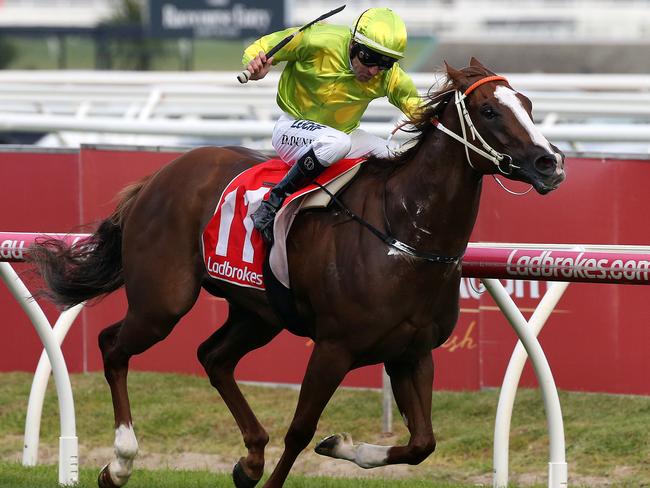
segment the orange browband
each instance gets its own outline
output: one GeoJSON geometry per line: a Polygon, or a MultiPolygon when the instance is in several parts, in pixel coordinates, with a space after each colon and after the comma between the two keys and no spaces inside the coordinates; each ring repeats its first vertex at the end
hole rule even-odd
{"type": "Polygon", "coordinates": [[[464,93],[465,96],[467,96],[474,90],[480,86],[486,83],[494,81],[504,81],[508,83],[507,79],[502,76],[488,76],[481,79],[470,85],[464,93]]]}

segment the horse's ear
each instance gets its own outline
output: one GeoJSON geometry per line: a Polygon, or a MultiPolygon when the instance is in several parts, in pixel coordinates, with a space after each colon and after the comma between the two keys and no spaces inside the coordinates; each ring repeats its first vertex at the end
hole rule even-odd
{"type": "Polygon", "coordinates": [[[483,65],[478,59],[473,56],[472,56],[469,63],[469,66],[479,68],[490,74],[494,74],[494,73],[483,65]]]}
{"type": "Polygon", "coordinates": [[[485,69],[485,68],[483,65],[476,57],[472,56],[469,62],[469,66],[482,68],[485,69]]]}
{"type": "Polygon", "coordinates": [[[460,70],[458,70],[453,67],[445,60],[444,63],[446,72],[449,77],[454,83],[454,85],[458,87],[462,86],[464,81],[466,81],[466,77],[464,73],[460,70]]]}

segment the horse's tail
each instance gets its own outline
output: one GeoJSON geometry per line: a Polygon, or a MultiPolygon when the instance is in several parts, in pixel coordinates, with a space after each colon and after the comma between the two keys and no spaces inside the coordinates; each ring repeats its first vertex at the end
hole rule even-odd
{"type": "Polygon", "coordinates": [[[124,188],[118,196],[119,202],[114,212],[100,224],[96,231],[88,238],[76,244],[71,245],[63,240],[52,238],[39,239],[28,251],[28,260],[36,265],[48,288],[40,292],[58,305],[66,309],[85,301],[102,297],[118,289],[124,284],[122,262],[122,225],[137,196],[150,177],[148,177],[124,188]]]}

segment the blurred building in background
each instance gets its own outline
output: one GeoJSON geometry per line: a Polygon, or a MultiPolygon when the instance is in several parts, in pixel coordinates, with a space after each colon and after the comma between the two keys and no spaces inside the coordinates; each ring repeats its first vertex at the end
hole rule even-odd
{"type": "MultiPolygon", "coordinates": [[[[600,72],[643,73],[650,72],[650,58],[646,55],[650,42],[650,0],[388,0],[381,5],[390,6],[404,17],[412,39],[420,41],[417,57],[408,68],[419,71],[430,71],[441,65],[443,59],[455,65],[465,65],[470,56],[475,56],[499,72],[600,72]]],[[[0,29],[24,26],[90,28],[107,19],[116,8],[129,0],[0,0],[0,29]]],[[[284,0],[286,26],[300,25],[337,6],[346,0],[284,0]]],[[[348,0],[346,9],[335,17],[334,22],[350,25],[362,10],[378,5],[375,0],[348,0]]],[[[206,5],[227,5],[229,0],[206,0],[206,5]]],[[[130,0],[146,10],[148,1],[130,0]]]]}
{"type": "MultiPolygon", "coordinates": [[[[411,38],[430,38],[431,42],[414,67],[415,71],[432,71],[445,60],[456,66],[465,66],[470,56],[476,56],[496,71],[504,72],[609,73],[650,73],[650,59],[647,54],[650,43],[650,0],[392,0],[382,3],[402,15],[408,27],[411,38]]],[[[294,23],[298,24],[317,15],[334,3],[315,0],[290,0],[289,9],[294,23]]],[[[340,22],[351,23],[359,13],[378,4],[375,0],[348,0],[346,9],[337,17],[340,22]]]]}
{"type": "MultiPolygon", "coordinates": [[[[390,7],[402,15],[409,28],[410,33],[417,36],[435,35],[445,39],[474,38],[490,41],[494,38],[521,36],[528,38],[546,38],[550,36],[567,39],[610,38],[636,39],[650,35],[650,1],[644,0],[423,0],[388,0],[382,3],[375,0],[348,0],[346,9],[337,18],[350,23],[363,10],[379,5],[390,7]]],[[[289,0],[288,6],[295,22],[300,23],[333,6],[338,2],[316,0],[289,0]]]]}
{"type": "Polygon", "coordinates": [[[0,0],[0,27],[39,26],[56,27],[92,27],[108,16],[115,2],[111,0],[0,0]]]}
{"type": "MultiPolygon", "coordinates": [[[[445,39],[474,38],[491,41],[495,38],[510,38],[517,35],[526,38],[546,38],[582,40],[595,39],[640,39],[650,37],[650,0],[387,0],[382,3],[375,0],[285,0],[288,24],[301,24],[345,2],[348,7],[337,16],[337,22],[351,23],[362,10],[379,5],[390,7],[400,13],[408,25],[411,34],[417,36],[437,36],[445,39]]],[[[0,0],[0,26],[12,26],[25,25],[89,27],[95,25],[107,16],[121,0],[0,0]]],[[[227,1],[215,1],[216,6],[227,1]]],[[[145,0],[136,3],[146,6],[145,0]]]]}
{"type": "MultiPolygon", "coordinates": [[[[33,143],[46,132],[53,134],[46,143],[66,145],[83,140],[73,131],[110,134],[102,142],[114,141],[125,120],[141,124],[129,129],[138,143],[160,143],[162,134],[177,134],[179,120],[195,126],[181,143],[242,144],[270,148],[270,140],[264,133],[254,140],[232,132],[232,120],[269,128],[277,115],[275,91],[279,68],[262,82],[240,86],[234,75],[241,70],[242,48],[257,36],[287,26],[299,26],[342,4],[345,0],[0,0],[0,109],[3,113],[4,131],[0,131],[0,142],[33,143]],[[211,122],[217,127],[208,134],[204,132],[211,122]],[[141,134],[156,136],[145,141],[141,134]]],[[[415,77],[418,89],[425,94],[445,60],[456,67],[466,66],[473,55],[494,71],[514,76],[535,103],[535,120],[546,130],[553,130],[557,141],[570,143],[574,149],[602,149],[601,142],[622,144],[625,151],[650,152],[650,40],[650,0],[387,0],[382,4],[391,7],[403,17],[409,29],[409,45],[402,66],[415,77]]],[[[397,112],[385,101],[373,102],[363,122],[381,124],[375,129],[380,136],[391,131],[397,112]]],[[[334,23],[351,26],[362,11],[381,4],[374,0],[347,0],[347,8],[330,20],[334,23]]]]}

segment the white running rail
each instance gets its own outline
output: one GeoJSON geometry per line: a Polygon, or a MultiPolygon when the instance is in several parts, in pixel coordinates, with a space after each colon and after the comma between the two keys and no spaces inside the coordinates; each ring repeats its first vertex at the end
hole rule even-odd
{"type": "MultiPolygon", "coordinates": [[[[550,367],[536,337],[557,304],[570,282],[613,283],[650,285],[650,247],[636,246],[470,243],[463,259],[463,276],[480,278],[517,334],[520,340],[515,349],[505,375],[496,415],[494,443],[494,488],[505,488],[508,483],[508,442],[511,418],[515,395],[527,354],[530,358],[542,392],[549,432],[548,488],[565,488],[568,484],[568,468],[566,462],[564,428],[559,398],[550,367]],[[528,323],[499,280],[500,278],[515,279],[530,279],[554,282],[543,297],[528,323]]],[[[9,263],[23,261],[28,248],[40,234],[0,232],[0,262],[0,274],[35,326],[43,343],[54,372],[61,415],[59,483],[69,485],[78,483],[78,446],[71,386],[65,362],[59,346],[83,305],[79,305],[60,316],[53,331],[43,313],[9,263]]],[[[44,389],[50,372],[42,355],[32,387],[25,438],[24,465],[32,465],[37,463],[38,426],[30,425],[40,421],[44,389]]],[[[86,234],[63,236],[72,243],[84,238],[86,234]]],[[[390,417],[384,417],[384,430],[390,430],[390,417]]],[[[390,403],[384,394],[384,409],[390,403]]]]}

